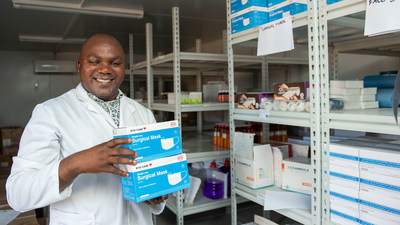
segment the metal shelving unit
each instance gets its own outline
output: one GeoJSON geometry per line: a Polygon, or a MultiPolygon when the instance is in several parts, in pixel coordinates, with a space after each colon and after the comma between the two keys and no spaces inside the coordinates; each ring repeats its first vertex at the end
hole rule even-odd
{"type": "Polygon", "coordinates": [[[389,34],[372,37],[364,37],[363,32],[364,24],[362,17],[366,9],[366,4],[365,0],[343,0],[343,1],[329,5],[324,1],[319,1],[320,33],[321,41],[320,45],[321,53],[321,106],[322,144],[323,148],[322,161],[322,190],[322,224],[336,224],[330,221],[330,197],[329,192],[330,188],[329,177],[329,148],[330,140],[329,135],[331,129],[369,132],[385,134],[400,135],[400,127],[396,124],[392,109],[388,108],[357,110],[346,110],[329,112],[329,79],[338,79],[337,69],[338,65],[337,60],[339,52],[349,52],[376,55],[400,56],[387,50],[400,47],[400,41],[397,34],[389,34]],[[328,34],[328,29],[330,24],[341,25],[343,29],[354,28],[359,28],[358,32],[346,38],[331,38],[328,34]],[[331,74],[329,75],[328,46],[334,46],[331,54],[332,62],[331,74]]]}
{"type": "MultiPolygon", "coordinates": [[[[321,224],[321,148],[320,113],[321,115],[319,92],[320,94],[319,47],[318,1],[314,0],[308,1],[308,11],[292,17],[293,23],[293,28],[297,28],[307,26],[309,58],[307,63],[309,67],[310,97],[311,108],[309,113],[301,112],[278,112],[270,111],[269,116],[260,115],[260,111],[254,110],[242,110],[236,109],[232,99],[234,91],[234,62],[233,45],[242,43],[248,41],[258,38],[258,27],[234,34],[231,33],[231,23],[230,0],[227,0],[227,27],[228,33],[227,43],[229,84],[230,104],[229,112],[230,112],[231,155],[231,162],[234,158],[234,151],[233,146],[235,126],[235,120],[255,121],[255,122],[283,124],[297,126],[310,127],[311,139],[311,159],[313,171],[313,190],[311,198],[311,210],[288,209],[286,210],[276,210],[277,212],[301,223],[306,224],[321,224]]],[[[276,187],[269,187],[265,189],[254,190],[232,182],[232,198],[232,224],[237,224],[237,208],[236,210],[237,199],[236,195],[244,197],[261,205],[264,205],[263,196],[266,190],[283,191],[276,187]]],[[[262,79],[262,87],[268,87],[268,74],[264,73],[262,79]]],[[[263,68],[267,68],[270,61],[270,57],[261,57],[264,63],[263,68]]],[[[235,180],[235,172],[233,167],[231,167],[231,180],[235,180]]],[[[289,61],[287,63],[294,63],[289,61]]]]}

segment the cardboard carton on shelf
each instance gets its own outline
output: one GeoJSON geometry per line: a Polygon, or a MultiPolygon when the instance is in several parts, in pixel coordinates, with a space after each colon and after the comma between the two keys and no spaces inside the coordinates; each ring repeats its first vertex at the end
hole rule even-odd
{"type": "Polygon", "coordinates": [[[1,148],[2,154],[7,155],[14,155],[18,152],[19,144],[22,135],[23,129],[22,127],[3,127],[1,128],[0,128],[1,148]]]}

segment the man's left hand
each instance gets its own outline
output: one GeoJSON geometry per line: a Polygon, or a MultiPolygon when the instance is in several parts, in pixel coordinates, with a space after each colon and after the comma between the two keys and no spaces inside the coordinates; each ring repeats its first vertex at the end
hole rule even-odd
{"type": "Polygon", "coordinates": [[[159,204],[163,202],[168,199],[168,195],[163,195],[161,196],[156,198],[150,199],[144,202],[147,204],[150,205],[154,205],[159,204]]]}

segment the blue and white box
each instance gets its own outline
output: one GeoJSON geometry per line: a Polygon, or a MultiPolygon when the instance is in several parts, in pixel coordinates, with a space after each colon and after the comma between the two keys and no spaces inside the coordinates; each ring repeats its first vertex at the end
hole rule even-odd
{"type": "Polygon", "coordinates": [[[114,129],[114,138],[118,138],[127,137],[132,139],[132,143],[121,146],[135,151],[138,153],[138,157],[134,159],[139,163],[152,160],[164,157],[180,154],[182,153],[182,146],[181,142],[179,125],[177,120],[173,120],[175,121],[170,121],[145,125],[121,128],[114,129]]]}
{"type": "Polygon", "coordinates": [[[233,14],[232,15],[231,24],[232,30],[232,34],[249,29],[255,27],[262,25],[269,22],[269,17],[268,8],[266,7],[262,7],[252,6],[233,14]]]}
{"type": "Polygon", "coordinates": [[[231,0],[231,14],[235,13],[252,6],[267,7],[267,0],[231,0]]]}
{"type": "Polygon", "coordinates": [[[141,163],[134,166],[126,165],[121,165],[120,167],[129,173],[129,177],[121,177],[121,181],[123,194],[123,198],[135,202],[141,202],[150,199],[188,188],[190,188],[190,181],[188,171],[186,155],[184,154],[181,154],[158,159],[141,163]]]}
{"type": "Polygon", "coordinates": [[[297,14],[302,12],[307,11],[307,0],[269,0],[268,2],[269,14],[269,21],[271,22],[288,16],[297,14]]]}

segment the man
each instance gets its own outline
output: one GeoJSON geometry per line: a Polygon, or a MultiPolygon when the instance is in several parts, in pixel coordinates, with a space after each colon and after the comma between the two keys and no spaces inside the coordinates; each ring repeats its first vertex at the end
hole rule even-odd
{"type": "Polygon", "coordinates": [[[12,208],[18,211],[26,211],[50,205],[50,224],[69,224],[73,225],[88,224],[102,224],[106,225],[117,224],[152,224],[152,213],[158,214],[163,211],[167,196],[162,196],[139,204],[122,199],[120,176],[128,176],[127,172],[120,170],[115,164],[137,165],[136,161],[124,156],[137,157],[137,152],[117,146],[130,143],[132,139],[126,138],[113,139],[113,128],[155,123],[154,117],[150,111],[122,94],[119,87],[123,81],[125,72],[123,48],[117,40],[110,35],[102,34],[97,34],[92,36],[83,44],[77,66],[82,81],[76,88],[56,98],[47,101],[36,106],[22,136],[18,156],[14,158],[12,169],[6,185],[8,202],[12,208]]]}

